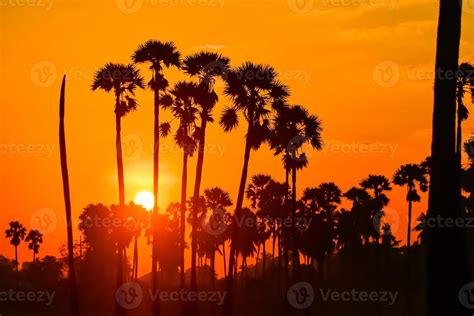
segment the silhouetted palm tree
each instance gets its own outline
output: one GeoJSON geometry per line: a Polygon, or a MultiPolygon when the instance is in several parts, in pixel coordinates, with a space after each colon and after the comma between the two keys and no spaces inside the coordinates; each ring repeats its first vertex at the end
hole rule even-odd
{"type": "MultiPolygon", "coordinates": [[[[431,165],[428,218],[457,218],[462,216],[461,195],[459,176],[459,165],[455,150],[456,146],[456,78],[452,74],[457,73],[459,62],[459,49],[461,30],[462,3],[460,1],[440,0],[437,36],[435,71],[433,120],[431,154],[431,165]]],[[[468,312],[460,304],[456,294],[465,283],[468,276],[464,230],[460,228],[455,228],[448,230],[438,227],[430,227],[428,235],[428,315],[451,314],[463,315],[468,312]]]]}
{"type": "Polygon", "coordinates": [[[77,285],[74,258],[74,245],[71,208],[71,204],[67,160],[66,144],[64,119],[65,113],[65,91],[66,77],[64,74],[61,87],[59,111],[60,120],[59,125],[60,156],[63,188],[65,207],[67,230],[68,256],[70,303],[70,311],[71,315],[76,316],[80,314],[79,308],[77,285]]]}
{"type": "MultiPolygon", "coordinates": [[[[239,67],[228,72],[226,81],[225,94],[232,99],[233,105],[225,110],[221,117],[220,122],[225,131],[230,131],[238,125],[238,112],[242,112],[248,124],[246,137],[243,166],[236,205],[235,216],[239,217],[242,207],[246,183],[251,150],[257,150],[266,139],[268,134],[269,126],[269,117],[271,113],[271,106],[275,108],[282,104],[288,95],[287,87],[283,85],[276,80],[276,72],[272,67],[268,66],[254,64],[249,61],[239,67]]],[[[227,280],[227,291],[226,300],[224,306],[224,314],[231,315],[232,311],[232,296],[233,274],[235,254],[235,244],[237,236],[237,228],[234,221],[232,228],[232,235],[229,264],[229,272],[227,280]]]]}
{"type": "Polygon", "coordinates": [[[416,164],[405,164],[400,167],[395,173],[393,179],[393,184],[400,186],[407,186],[407,192],[406,199],[408,203],[408,218],[407,241],[407,251],[410,252],[411,240],[411,225],[412,203],[420,201],[421,198],[417,190],[417,185],[421,192],[426,192],[428,189],[428,181],[426,175],[425,169],[421,166],[416,164]]]}
{"type": "MultiPolygon", "coordinates": [[[[159,196],[158,192],[159,180],[159,158],[160,136],[160,119],[159,115],[160,105],[160,93],[165,91],[168,86],[168,82],[163,73],[163,68],[168,68],[173,66],[179,68],[181,64],[180,61],[180,54],[177,50],[173,42],[163,42],[155,40],[149,40],[137,48],[132,57],[133,63],[149,63],[152,73],[152,77],[148,84],[149,88],[154,91],[154,138],[153,159],[154,163],[153,176],[153,184],[154,204],[153,213],[156,217],[158,213],[158,202],[159,196]]],[[[157,245],[158,239],[153,237],[152,256],[152,286],[154,291],[158,290],[157,277],[157,245]]],[[[159,304],[157,299],[153,306],[153,315],[159,315],[159,304]]]]}
{"type": "Polygon", "coordinates": [[[469,112],[467,108],[464,103],[464,97],[466,93],[471,94],[471,101],[474,102],[474,65],[467,63],[462,63],[459,67],[456,83],[457,115],[456,151],[458,156],[459,164],[461,164],[462,152],[462,122],[468,118],[469,112]]]}
{"type": "MultiPolygon", "coordinates": [[[[292,176],[292,216],[295,215],[297,202],[296,193],[297,170],[306,167],[308,163],[307,153],[304,152],[303,145],[308,144],[315,150],[319,150],[322,148],[321,131],[321,122],[315,115],[311,115],[303,106],[294,105],[289,107],[282,107],[278,109],[278,113],[274,119],[274,127],[272,131],[272,136],[270,141],[276,155],[283,153],[283,159],[287,177],[290,169],[292,176]]],[[[299,259],[296,240],[293,240],[293,268],[297,269],[299,259]]],[[[294,232],[293,237],[296,238],[297,233],[293,227],[294,232]]]]}
{"type": "Polygon", "coordinates": [[[29,243],[28,248],[33,251],[33,262],[37,261],[36,260],[36,255],[39,251],[40,245],[42,244],[43,240],[43,235],[40,231],[36,230],[30,230],[26,236],[25,241],[29,243]]]}
{"type": "MultiPolygon", "coordinates": [[[[102,89],[107,92],[113,91],[115,98],[115,106],[114,110],[115,114],[116,132],[116,152],[119,192],[119,202],[120,206],[125,206],[125,193],[123,167],[123,162],[121,136],[121,120],[124,116],[137,108],[137,103],[134,97],[136,88],[144,88],[144,82],[138,70],[132,65],[126,65],[109,63],[97,71],[94,78],[92,86],[92,90],[102,89]]],[[[118,268],[117,287],[121,286],[123,282],[122,257],[124,249],[117,248],[118,261],[118,268]]],[[[122,315],[125,313],[122,307],[117,302],[116,306],[118,315],[122,315]]],[[[120,247],[123,243],[119,242],[116,244],[120,247]]]]}
{"type": "MultiPolygon", "coordinates": [[[[193,155],[197,147],[197,141],[200,130],[196,124],[198,119],[199,111],[196,95],[199,93],[199,86],[192,82],[181,81],[177,83],[170,92],[173,97],[173,102],[164,106],[164,108],[169,109],[172,113],[174,118],[178,120],[178,127],[174,137],[176,144],[183,149],[182,187],[181,188],[181,200],[180,204],[181,210],[181,244],[183,255],[181,265],[181,285],[184,289],[185,281],[184,260],[185,240],[186,210],[187,167],[189,157],[193,155]]],[[[170,124],[165,122],[162,126],[162,135],[165,136],[170,132],[170,124]]]]}
{"type": "Polygon", "coordinates": [[[22,240],[24,240],[26,233],[26,228],[24,228],[22,224],[17,221],[13,221],[9,223],[9,227],[6,231],[5,229],[5,234],[6,238],[10,238],[10,244],[14,245],[15,251],[15,262],[17,273],[18,271],[18,254],[17,249],[22,240]]]}
{"type": "MultiPolygon", "coordinates": [[[[218,97],[214,90],[214,84],[217,76],[225,76],[228,70],[229,64],[229,59],[213,52],[200,52],[193,55],[186,57],[183,63],[183,68],[184,72],[191,76],[199,78],[199,87],[203,90],[197,96],[199,106],[200,126],[200,130],[198,142],[196,173],[193,197],[196,201],[200,194],[200,188],[204,161],[205,141],[206,129],[207,123],[213,122],[212,111],[218,101],[218,97]]],[[[196,262],[197,240],[193,237],[191,246],[192,250],[191,259],[191,291],[196,290],[196,262]]],[[[192,236],[197,236],[197,227],[198,223],[197,216],[197,209],[192,209],[192,236]]]]}

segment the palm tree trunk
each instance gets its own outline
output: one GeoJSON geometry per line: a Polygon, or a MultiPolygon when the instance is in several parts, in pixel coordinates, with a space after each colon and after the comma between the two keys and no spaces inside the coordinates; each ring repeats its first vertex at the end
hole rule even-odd
{"type": "Polygon", "coordinates": [[[116,114],[116,152],[117,168],[118,174],[119,196],[119,202],[120,206],[124,206],[125,204],[125,198],[124,179],[122,151],[121,134],[121,119],[120,115],[116,114]]]}
{"type": "MultiPolygon", "coordinates": [[[[152,245],[152,289],[154,294],[158,289],[158,279],[157,264],[158,242],[158,233],[156,227],[155,227],[158,214],[158,201],[159,171],[159,145],[160,141],[159,126],[159,91],[156,87],[154,90],[154,140],[153,157],[154,161],[153,178],[153,186],[154,204],[152,220],[152,232],[153,236],[152,245]]],[[[160,316],[159,300],[153,300],[153,316],[160,316]]],[[[154,74],[153,82],[156,82],[156,74],[154,74]]]]}
{"type": "Polygon", "coordinates": [[[133,260],[134,264],[133,265],[132,278],[135,282],[137,280],[138,270],[138,236],[135,236],[134,239],[134,251],[133,260]]]}
{"type": "MultiPolygon", "coordinates": [[[[461,1],[440,0],[440,4],[435,73],[435,86],[432,137],[432,143],[430,184],[428,218],[457,218],[462,216],[462,210],[460,200],[460,186],[459,171],[455,150],[456,90],[456,79],[454,75],[458,69],[459,49],[461,30],[461,1]]],[[[437,227],[429,227],[428,235],[428,315],[452,314],[461,315],[468,315],[468,311],[460,306],[457,293],[466,282],[468,277],[466,258],[465,237],[461,228],[455,228],[449,229],[437,227]]]]}
{"type": "MultiPolygon", "coordinates": [[[[237,235],[238,229],[236,220],[234,218],[232,222],[232,233],[230,249],[229,262],[229,274],[227,278],[226,290],[227,294],[225,298],[223,310],[223,314],[228,316],[232,316],[232,309],[233,277],[231,271],[233,271],[235,263],[235,244],[237,239],[237,235]]],[[[253,118],[252,111],[250,111],[249,118],[248,117],[249,122],[247,132],[247,138],[245,148],[244,157],[244,161],[239,188],[238,196],[237,200],[235,213],[234,217],[239,217],[241,212],[243,202],[246,183],[248,171],[248,167],[250,158],[251,146],[248,135],[251,135],[253,118]]]]}
{"type": "Polygon", "coordinates": [[[211,279],[211,289],[214,289],[215,287],[215,252],[214,250],[211,256],[210,261],[211,279]]]}
{"type": "Polygon", "coordinates": [[[223,260],[224,270],[224,274],[225,278],[227,278],[227,274],[226,259],[225,243],[224,241],[223,246],[223,260]]]}
{"type": "MultiPolygon", "coordinates": [[[[462,151],[462,114],[461,110],[463,102],[462,98],[460,93],[458,93],[457,100],[457,123],[456,144],[456,152],[460,171],[461,171],[462,151]]],[[[460,88],[463,89],[462,85],[460,88]]]]}
{"type": "MultiPolygon", "coordinates": [[[[65,90],[66,76],[64,76],[61,87],[60,106],[59,112],[60,112],[59,136],[60,146],[60,154],[62,175],[65,206],[67,226],[68,254],[69,283],[70,299],[70,314],[73,316],[80,316],[78,297],[78,294],[76,282],[75,265],[74,261],[73,242],[72,220],[71,209],[70,194],[67,161],[66,145],[64,120],[65,112],[65,90]]],[[[18,259],[16,253],[17,270],[18,272],[18,259]]]]}
{"type": "MultiPolygon", "coordinates": [[[[196,175],[194,188],[193,201],[198,201],[200,194],[200,189],[204,159],[205,137],[205,132],[207,123],[206,119],[202,117],[201,120],[201,133],[199,141],[197,162],[196,169],[196,175]]],[[[196,278],[196,259],[197,245],[198,207],[198,203],[193,203],[192,224],[192,240],[191,275],[191,291],[195,291],[197,289],[196,278]]]]}
{"type": "Polygon", "coordinates": [[[19,271],[18,258],[17,246],[15,244],[15,263],[16,269],[17,275],[19,271]]]}
{"type": "Polygon", "coordinates": [[[186,231],[185,227],[186,219],[185,220],[186,212],[186,199],[187,177],[187,166],[188,156],[187,149],[185,147],[183,157],[182,184],[181,191],[180,214],[181,214],[180,218],[181,234],[181,245],[182,249],[181,256],[181,263],[180,280],[181,288],[185,290],[185,268],[184,264],[185,246],[185,231],[186,231]]]}
{"type": "MultiPolygon", "coordinates": [[[[281,229],[282,229],[285,244],[284,245],[284,249],[285,271],[285,285],[287,284],[288,280],[289,268],[288,270],[289,258],[289,237],[288,228],[287,228],[282,225],[281,229]]],[[[285,183],[287,190],[289,190],[289,175],[290,171],[288,167],[285,170],[285,183]]],[[[288,191],[285,195],[285,209],[286,211],[289,209],[288,198],[289,200],[288,191]]]]}
{"type": "Polygon", "coordinates": [[[263,267],[262,274],[263,278],[265,278],[265,274],[266,258],[266,248],[265,241],[264,239],[262,249],[263,252],[262,256],[263,254],[262,261],[263,267]]]}
{"type": "Polygon", "coordinates": [[[408,223],[407,240],[407,251],[408,255],[410,253],[411,241],[411,227],[412,209],[412,202],[410,199],[408,202],[408,223]]]}
{"type": "MultiPolygon", "coordinates": [[[[298,277],[299,271],[299,254],[297,242],[298,237],[296,227],[292,227],[293,237],[293,269],[294,277],[298,277]]],[[[296,173],[297,171],[295,166],[293,166],[292,169],[292,216],[294,220],[296,213],[296,173]]]]}
{"type": "Polygon", "coordinates": [[[257,277],[258,263],[258,259],[260,251],[260,244],[259,242],[257,249],[256,259],[255,268],[255,278],[257,277]]]}

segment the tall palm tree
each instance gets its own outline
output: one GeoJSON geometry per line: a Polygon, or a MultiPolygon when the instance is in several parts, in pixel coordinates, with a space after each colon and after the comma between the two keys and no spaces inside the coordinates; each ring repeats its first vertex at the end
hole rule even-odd
{"type": "MultiPolygon", "coordinates": [[[[296,198],[296,190],[297,170],[304,168],[308,165],[308,157],[303,148],[305,144],[309,144],[314,150],[320,150],[322,147],[321,133],[322,129],[320,120],[314,115],[310,114],[304,107],[298,105],[294,105],[289,107],[281,107],[278,112],[274,120],[274,126],[271,139],[271,144],[276,155],[283,153],[283,159],[287,178],[290,170],[292,177],[292,203],[291,208],[292,212],[292,216],[295,216],[297,199],[296,198]]],[[[297,269],[299,264],[299,257],[297,247],[297,241],[293,239],[293,269],[297,269]]],[[[297,233],[295,228],[293,228],[293,237],[297,238],[297,233]]]]}
{"type": "MultiPolygon", "coordinates": [[[[168,82],[163,73],[164,68],[174,67],[179,68],[181,64],[180,59],[180,54],[177,50],[173,42],[163,42],[155,40],[148,40],[147,42],[139,46],[132,56],[133,63],[148,63],[152,72],[152,77],[148,84],[149,88],[154,91],[154,136],[153,159],[154,163],[153,176],[153,186],[154,202],[153,215],[155,218],[158,214],[158,204],[159,194],[158,190],[159,182],[159,164],[160,130],[160,119],[159,115],[160,105],[160,93],[164,92],[168,86],[168,82]]],[[[158,290],[157,261],[157,232],[154,232],[152,251],[152,286],[154,291],[158,290]]],[[[153,305],[153,313],[155,316],[159,314],[159,303],[156,299],[153,305]]]]}
{"type": "MultiPolygon", "coordinates": [[[[119,196],[119,205],[125,208],[125,193],[122,152],[121,133],[121,120],[124,116],[137,108],[137,103],[134,97],[136,88],[144,88],[144,82],[138,70],[132,65],[128,65],[109,63],[97,71],[94,78],[92,86],[92,90],[102,89],[107,92],[113,91],[115,98],[115,106],[114,110],[115,114],[116,132],[116,155],[118,176],[119,196]]],[[[117,272],[117,287],[121,286],[123,282],[123,248],[120,247],[124,244],[119,242],[117,252],[118,271],[117,272]]],[[[116,303],[117,315],[122,315],[125,313],[122,307],[116,303]]]]}
{"type": "MultiPolygon", "coordinates": [[[[214,84],[217,76],[221,76],[225,77],[229,66],[229,59],[219,54],[211,52],[200,52],[193,55],[186,57],[183,63],[183,68],[184,72],[191,76],[199,79],[199,87],[203,90],[198,94],[200,107],[199,111],[200,123],[200,129],[198,143],[196,173],[193,196],[193,200],[197,200],[200,195],[200,188],[204,161],[205,139],[207,123],[213,122],[212,111],[218,101],[218,97],[214,90],[214,84]]],[[[191,246],[192,250],[191,257],[191,291],[196,291],[196,275],[197,227],[198,223],[197,218],[197,210],[195,206],[192,211],[192,242],[191,246]]]]}
{"type": "MultiPolygon", "coordinates": [[[[456,78],[445,74],[454,74],[458,71],[461,28],[462,5],[461,1],[440,0],[440,5],[438,22],[435,73],[433,121],[431,155],[431,165],[428,218],[456,218],[462,216],[461,197],[458,160],[455,151],[456,147],[455,127],[456,115],[456,78]]],[[[456,294],[463,285],[468,275],[465,239],[462,228],[455,228],[448,230],[437,227],[430,227],[428,231],[428,315],[438,315],[444,313],[461,315],[468,314],[467,310],[462,308],[456,294]]]]}
{"type": "MultiPolygon", "coordinates": [[[[271,66],[253,64],[249,61],[239,67],[228,72],[226,81],[225,94],[231,98],[233,102],[232,106],[225,109],[221,117],[220,122],[226,132],[230,131],[236,127],[239,122],[238,115],[239,111],[243,114],[247,123],[247,130],[242,171],[236,205],[235,216],[240,218],[244,196],[251,150],[257,150],[266,139],[268,134],[269,126],[269,120],[272,109],[269,107],[276,108],[282,104],[289,94],[287,87],[278,82],[275,70],[271,66]]],[[[233,272],[235,261],[235,244],[237,236],[237,227],[234,219],[232,226],[232,233],[229,264],[229,272],[227,280],[227,294],[224,306],[224,314],[231,315],[232,311],[232,302],[233,272]]]]}
{"type": "Polygon", "coordinates": [[[471,94],[471,101],[474,102],[474,65],[467,63],[463,63],[459,66],[458,77],[457,75],[456,85],[457,115],[456,150],[460,166],[461,162],[463,148],[462,139],[462,122],[467,119],[469,115],[469,111],[464,103],[464,97],[466,93],[471,94]]]}
{"type": "Polygon", "coordinates": [[[17,273],[19,271],[18,266],[18,254],[17,249],[22,240],[24,240],[26,233],[26,229],[22,224],[17,221],[13,221],[9,223],[9,227],[6,231],[5,229],[5,234],[6,238],[10,238],[10,244],[14,245],[15,251],[15,263],[17,273]]]}
{"type": "Polygon", "coordinates": [[[40,245],[42,244],[43,240],[43,235],[40,231],[36,230],[30,230],[26,236],[25,241],[29,243],[28,248],[33,251],[33,262],[37,261],[36,260],[36,255],[39,251],[40,245]]]}
{"type": "Polygon", "coordinates": [[[415,164],[405,164],[400,167],[395,173],[393,177],[393,184],[400,186],[407,186],[407,192],[406,199],[408,203],[408,218],[407,241],[407,252],[411,251],[410,250],[411,242],[411,231],[412,203],[420,201],[421,198],[417,190],[417,185],[421,192],[426,192],[428,189],[428,182],[427,177],[425,170],[422,166],[415,164]]]}
{"type": "MultiPolygon", "coordinates": [[[[165,105],[164,108],[169,109],[172,113],[174,118],[178,120],[178,126],[174,138],[177,145],[183,149],[182,180],[180,209],[182,258],[181,261],[181,285],[183,289],[185,285],[184,254],[186,242],[185,241],[186,209],[187,170],[188,158],[193,155],[197,147],[197,141],[200,131],[196,124],[198,119],[199,111],[196,95],[199,93],[199,86],[195,83],[191,82],[179,81],[170,92],[173,97],[173,102],[165,105]]],[[[161,134],[165,137],[170,131],[170,123],[162,123],[161,134]]]]}
{"type": "Polygon", "coordinates": [[[77,286],[76,279],[74,259],[74,245],[72,221],[70,193],[67,160],[64,119],[65,113],[65,92],[66,76],[64,75],[62,82],[61,89],[59,111],[60,120],[59,127],[60,156],[63,186],[63,190],[65,203],[65,207],[67,226],[68,250],[69,286],[70,292],[70,311],[71,315],[76,316],[80,315],[79,307],[77,286]]]}

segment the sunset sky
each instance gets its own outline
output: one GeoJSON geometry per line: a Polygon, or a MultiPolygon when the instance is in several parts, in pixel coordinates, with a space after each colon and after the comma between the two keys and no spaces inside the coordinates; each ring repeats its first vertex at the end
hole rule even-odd
{"type": "MultiPolygon", "coordinates": [[[[298,174],[298,195],[304,188],[333,180],[345,191],[369,174],[383,174],[390,178],[401,164],[422,161],[430,153],[431,119],[433,100],[433,80],[438,4],[435,0],[278,0],[253,1],[231,0],[119,0],[115,1],[67,0],[0,0],[0,84],[1,88],[0,147],[1,208],[0,227],[2,234],[10,220],[19,220],[29,229],[47,214],[53,223],[45,237],[39,255],[56,255],[59,247],[66,239],[58,138],[58,100],[62,75],[67,74],[66,101],[66,132],[73,215],[76,220],[84,207],[91,203],[118,204],[115,147],[114,96],[101,91],[92,92],[90,88],[95,70],[108,62],[129,63],[131,55],[138,45],[151,38],[174,42],[183,56],[203,50],[215,51],[229,57],[234,67],[248,60],[272,65],[280,74],[280,79],[291,88],[290,103],[304,105],[323,121],[325,148],[320,152],[311,152],[309,167],[298,174]]],[[[153,94],[150,90],[138,91],[139,110],[123,118],[123,128],[126,199],[131,202],[139,191],[152,191],[153,94]]],[[[208,127],[207,143],[202,188],[220,186],[229,192],[235,202],[239,183],[244,147],[244,128],[226,135],[216,123],[208,127]]],[[[160,153],[160,207],[165,208],[170,202],[179,201],[182,154],[170,138],[164,140],[160,153]]],[[[266,146],[251,156],[249,175],[266,173],[281,181],[285,179],[281,161],[266,146]]],[[[474,62],[474,2],[465,1],[460,61],[474,62]]],[[[405,239],[406,231],[405,189],[395,188],[390,194],[391,201],[388,208],[400,215],[399,228],[393,229],[398,239],[405,239]]],[[[148,272],[151,248],[142,246],[140,274],[148,272]]],[[[0,238],[0,254],[13,258],[15,249],[4,238],[0,238]]],[[[196,159],[192,158],[189,165],[188,195],[192,192],[196,159]]],[[[413,220],[426,208],[426,194],[415,206],[413,220]]],[[[175,70],[164,71],[171,84],[184,77],[175,70]]],[[[472,117],[464,123],[464,136],[474,133],[474,121],[472,117]]],[[[31,253],[24,244],[19,249],[20,260],[31,260],[31,253]]],[[[214,114],[215,118],[230,101],[222,96],[214,114]]],[[[151,74],[145,66],[140,68],[147,81],[151,74]]]]}

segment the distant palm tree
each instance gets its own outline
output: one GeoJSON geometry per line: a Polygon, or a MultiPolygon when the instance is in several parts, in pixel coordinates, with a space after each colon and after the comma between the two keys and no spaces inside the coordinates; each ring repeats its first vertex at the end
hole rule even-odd
{"type": "Polygon", "coordinates": [[[417,238],[420,244],[425,244],[427,239],[427,231],[426,222],[427,218],[426,213],[422,213],[418,216],[416,225],[413,229],[414,231],[419,232],[419,234],[417,238]]]}
{"type": "Polygon", "coordinates": [[[65,207],[67,230],[68,258],[70,302],[70,306],[69,306],[71,315],[76,316],[80,314],[79,307],[77,286],[74,259],[74,245],[72,221],[71,204],[67,158],[66,144],[64,119],[65,113],[65,93],[66,77],[64,74],[61,86],[59,110],[59,118],[60,116],[59,129],[60,157],[64,199],[65,203],[65,207]]]}
{"type": "Polygon", "coordinates": [[[407,186],[407,192],[406,199],[408,203],[408,218],[407,241],[407,251],[410,252],[411,240],[411,225],[412,203],[420,201],[421,198],[417,190],[417,184],[420,191],[425,192],[428,190],[428,184],[427,175],[425,170],[422,166],[415,164],[405,164],[400,167],[395,173],[393,179],[393,184],[400,186],[407,186]]]}
{"type": "Polygon", "coordinates": [[[10,244],[14,245],[15,251],[15,262],[17,273],[18,271],[18,254],[17,249],[22,240],[24,240],[26,233],[26,228],[24,228],[22,224],[17,221],[13,221],[9,223],[9,227],[5,232],[6,238],[10,238],[10,244]]]}
{"type": "MultiPolygon", "coordinates": [[[[183,289],[185,285],[184,254],[186,245],[185,238],[186,212],[187,168],[188,158],[193,155],[196,150],[198,136],[200,132],[196,124],[198,119],[199,111],[196,95],[200,92],[197,84],[191,82],[179,81],[170,92],[173,97],[173,101],[163,107],[172,112],[174,118],[178,120],[178,126],[174,138],[177,145],[183,149],[183,161],[180,210],[181,212],[180,218],[181,222],[181,245],[182,249],[181,272],[181,285],[183,289]]],[[[170,123],[163,123],[161,131],[163,137],[170,133],[171,127],[170,123]]]]}
{"type": "MultiPolygon", "coordinates": [[[[219,54],[211,52],[200,52],[193,55],[186,57],[183,63],[183,68],[184,72],[191,76],[199,78],[199,86],[202,91],[197,94],[199,107],[200,124],[199,128],[196,173],[193,197],[194,201],[200,197],[200,188],[204,161],[205,141],[206,129],[207,123],[213,122],[212,111],[218,101],[218,97],[214,90],[214,84],[217,77],[221,76],[225,77],[229,66],[229,59],[219,54]]],[[[197,241],[195,237],[197,237],[197,209],[192,209],[192,236],[193,236],[191,248],[192,252],[191,261],[191,291],[196,290],[196,263],[197,241]]]]}
{"type": "MultiPolygon", "coordinates": [[[[257,150],[268,137],[270,115],[273,110],[269,107],[276,108],[281,105],[289,94],[287,87],[277,81],[275,71],[271,66],[257,65],[250,62],[247,62],[239,67],[228,72],[227,76],[226,85],[224,93],[232,99],[233,105],[225,109],[221,117],[220,122],[226,132],[230,131],[238,125],[238,111],[243,114],[247,122],[247,130],[242,172],[240,182],[235,211],[235,216],[240,217],[244,196],[251,150],[257,150]]],[[[237,236],[237,228],[234,220],[232,228],[232,235],[229,264],[229,272],[227,280],[227,295],[223,310],[225,314],[230,316],[232,312],[232,301],[233,272],[235,261],[235,244],[237,236]]]]}
{"type": "MultiPolygon", "coordinates": [[[[154,136],[153,159],[154,163],[153,176],[153,187],[154,203],[153,214],[156,218],[158,214],[158,203],[159,195],[158,191],[159,181],[159,164],[160,130],[160,119],[159,115],[160,105],[160,93],[164,92],[168,86],[168,82],[163,73],[164,68],[174,67],[179,68],[181,64],[180,59],[180,54],[177,50],[173,42],[163,42],[155,40],[148,40],[147,42],[139,46],[132,56],[133,63],[148,63],[152,72],[152,77],[148,84],[149,88],[154,92],[154,136]]],[[[152,286],[154,291],[158,290],[157,261],[157,232],[154,232],[152,251],[152,286]]],[[[153,309],[153,315],[159,315],[159,304],[158,300],[154,300],[153,309]]]]}
{"type": "MultiPolygon", "coordinates": [[[[369,175],[367,178],[361,181],[360,186],[364,189],[372,192],[372,202],[371,200],[372,208],[372,219],[389,203],[389,199],[385,192],[392,190],[389,179],[382,175],[369,175]]],[[[381,227],[378,227],[378,229],[373,231],[372,239],[377,245],[379,242],[381,227]]]]}
{"type": "MultiPolygon", "coordinates": [[[[137,103],[134,97],[136,88],[144,88],[144,82],[138,70],[132,65],[126,65],[109,63],[97,71],[94,78],[92,86],[92,90],[102,89],[107,92],[113,91],[115,96],[115,105],[116,143],[116,155],[118,176],[119,196],[119,205],[125,207],[125,192],[123,166],[122,146],[121,139],[121,120],[124,116],[137,108],[137,103]]],[[[118,258],[117,287],[121,286],[123,282],[123,269],[122,265],[123,259],[123,249],[119,247],[124,244],[119,242],[117,252],[118,258]]],[[[122,307],[116,303],[117,315],[122,315],[125,313],[122,307]]]]}
{"type": "MultiPolygon", "coordinates": [[[[274,150],[276,155],[283,153],[283,158],[287,179],[290,169],[292,177],[292,204],[291,208],[292,212],[292,216],[295,216],[297,199],[296,196],[296,190],[297,170],[308,166],[308,158],[303,147],[307,143],[315,150],[320,150],[322,146],[321,132],[322,130],[320,121],[316,116],[311,114],[303,107],[298,105],[288,107],[280,107],[274,120],[274,126],[270,140],[271,145],[274,150]]],[[[293,268],[297,269],[299,259],[296,239],[293,242],[293,268]]],[[[294,233],[292,237],[296,238],[296,232],[294,227],[293,229],[294,233]]]]}
{"type": "Polygon", "coordinates": [[[464,97],[466,93],[471,94],[471,101],[474,102],[474,65],[467,63],[462,63],[459,67],[458,75],[456,79],[457,91],[456,89],[457,109],[457,116],[456,151],[458,156],[459,164],[461,164],[462,151],[462,122],[468,118],[469,112],[467,108],[464,103],[464,97]]]}
{"type": "Polygon", "coordinates": [[[39,251],[40,245],[42,244],[43,240],[43,235],[40,231],[36,230],[30,230],[26,236],[25,241],[25,242],[29,242],[28,247],[31,250],[33,250],[33,262],[37,261],[36,260],[36,255],[39,251]]]}

